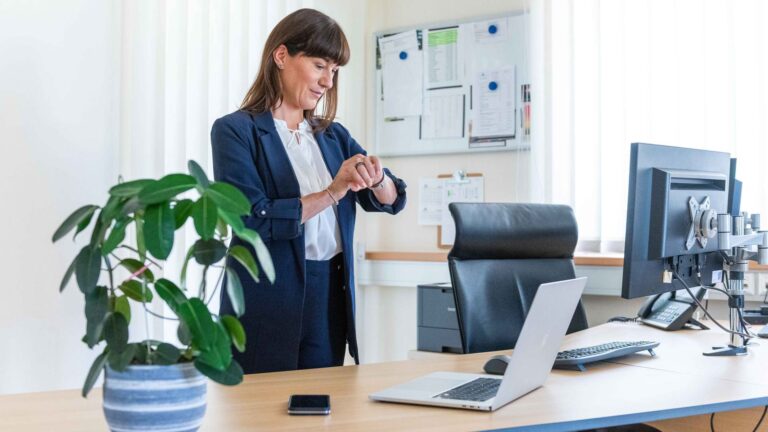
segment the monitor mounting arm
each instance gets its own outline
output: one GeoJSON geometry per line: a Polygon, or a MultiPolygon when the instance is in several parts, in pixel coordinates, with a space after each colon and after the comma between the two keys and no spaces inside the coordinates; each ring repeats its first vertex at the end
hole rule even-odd
{"type": "Polygon", "coordinates": [[[746,213],[733,217],[729,214],[717,214],[715,210],[711,209],[709,196],[700,203],[690,196],[688,203],[691,224],[685,248],[689,251],[697,241],[702,248],[706,246],[708,239],[717,237],[718,249],[725,259],[724,271],[728,271],[729,282],[725,288],[729,295],[730,321],[730,343],[725,347],[716,348],[711,352],[704,354],[714,356],[743,355],[747,353],[748,334],[742,320],[744,305],[744,274],[749,268],[749,260],[763,265],[768,264],[768,231],[760,231],[760,214],[754,214],[750,216],[746,213]]]}

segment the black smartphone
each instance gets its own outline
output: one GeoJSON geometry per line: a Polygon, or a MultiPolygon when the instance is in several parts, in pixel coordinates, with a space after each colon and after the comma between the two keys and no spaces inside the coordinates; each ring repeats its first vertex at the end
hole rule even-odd
{"type": "Polygon", "coordinates": [[[290,395],[288,403],[288,413],[292,415],[326,415],[330,414],[330,399],[329,395],[290,395]]]}

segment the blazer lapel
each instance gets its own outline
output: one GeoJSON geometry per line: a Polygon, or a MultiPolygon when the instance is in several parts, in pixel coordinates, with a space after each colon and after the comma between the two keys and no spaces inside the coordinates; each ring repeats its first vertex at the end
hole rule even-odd
{"type": "Polygon", "coordinates": [[[341,147],[334,136],[330,134],[326,134],[325,131],[314,135],[332,178],[336,176],[344,159],[344,157],[341,151],[341,147]]]}
{"type": "Polygon", "coordinates": [[[258,138],[270,167],[270,173],[275,185],[277,198],[291,198],[300,197],[300,187],[289,158],[275,127],[273,118],[270,112],[266,112],[259,114],[252,114],[254,121],[257,126],[259,135],[258,138]]]}

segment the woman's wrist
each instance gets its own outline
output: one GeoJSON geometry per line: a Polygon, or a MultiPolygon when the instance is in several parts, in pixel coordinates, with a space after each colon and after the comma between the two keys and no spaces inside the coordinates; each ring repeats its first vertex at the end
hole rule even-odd
{"type": "Polygon", "coordinates": [[[382,170],[382,177],[379,181],[375,183],[370,186],[370,189],[374,190],[383,189],[385,186],[385,182],[388,176],[382,170]]]}

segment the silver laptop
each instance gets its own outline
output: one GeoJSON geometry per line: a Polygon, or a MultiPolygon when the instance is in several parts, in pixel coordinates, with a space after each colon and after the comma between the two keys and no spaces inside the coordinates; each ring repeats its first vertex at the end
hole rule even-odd
{"type": "Polygon", "coordinates": [[[485,411],[493,411],[542,386],[551,370],[564,337],[586,283],[587,277],[543,284],[539,287],[525,321],[509,364],[503,377],[481,374],[446,372],[437,372],[369,395],[371,400],[469,409],[485,411]]]}

